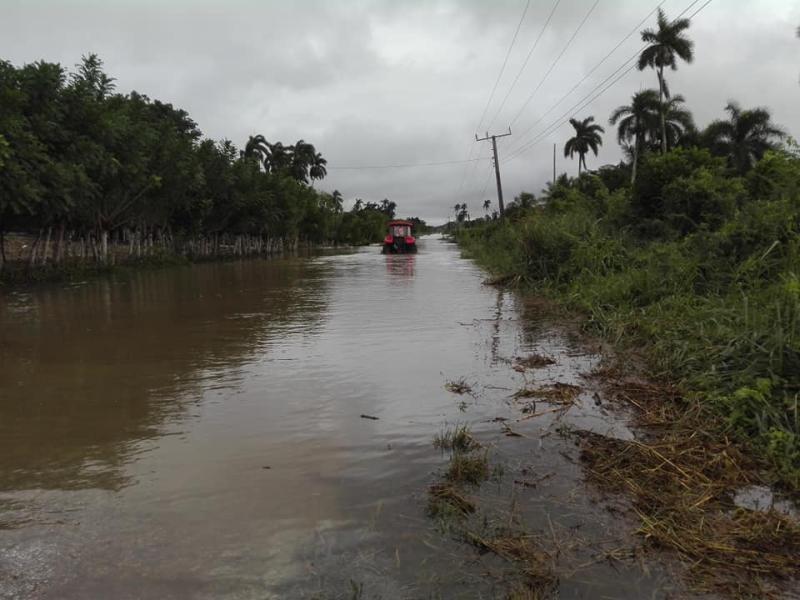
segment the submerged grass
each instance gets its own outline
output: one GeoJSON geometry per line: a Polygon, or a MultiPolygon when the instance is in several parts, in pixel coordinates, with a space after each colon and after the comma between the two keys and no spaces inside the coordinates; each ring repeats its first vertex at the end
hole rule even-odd
{"type": "Polygon", "coordinates": [[[467,483],[474,485],[478,485],[489,478],[490,472],[488,458],[488,453],[485,449],[484,451],[466,452],[454,452],[451,457],[445,476],[448,481],[459,484],[467,483]]]}
{"type": "Polygon", "coordinates": [[[441,481],[432,484],[428,489],[427,512],[430,517],[437,520],[442,531],[453,534],[475,548],[482,554],[492,554],[511,564],[510,570],[503,575],[503,585],[508,591],[507,599],[526,599],[537,600],[552,597],[557,585],[553,558],[543,547],[538,537],[516,528],[518,521],[515,514],[516,503],[512,500],[512,511],[498,520],[499,526],[486,513],[479,511],[478,497],[472,497],[464,490],[468,487],[479,486],[490,477],[499,483],[506,472],[501,463],[490,467],[488,450],[475,440],[467,425],[461,425],[443,431],[434,438],[434,447],[452,451],[441,481]]]}
{"type": "Polygon", "coordinates": [[[446,519],[457,517],[462,517],[476,512],[476,506],[474,502],[466,496],[460,488],[450,483],[436,483],[431,485],[428,491],[428,515],[435,518],[446,519]]]}
{"type": "Polygon", "coordinates": [[[435,448],[442,450],[465,452],[480,448],[481,444],[474,438],[468,426],[465,424],[457,425],[452,428],[446,428],[434,437],[433,444],[435,448]]]}
{"type": "Polygon", "coordinates": [[[477,548],[483,551],[490,552],[514,564],[524,581],[513,583],[508,598],[542,599],[550,597],[554,594],[558,581],[552,556],[544,550],[537,536],[510,531],[506,532],[500,531],[485,537],[473,532],[466,532],[466,539],[477,548]]]}

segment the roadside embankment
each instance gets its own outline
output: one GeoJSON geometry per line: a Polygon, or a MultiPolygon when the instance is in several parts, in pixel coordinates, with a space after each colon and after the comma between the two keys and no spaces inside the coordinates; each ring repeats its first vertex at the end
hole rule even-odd
{"type": "Polygon", "coordinates": [[[584,328],[614,343],[618,350],[640,354],[654,378],[676,382],[682,402],[702,405],[705,413],[720,421],[721,430],[765,462],[775,482],[796,495],[800,490],[800,198],[800,160],[787,154],[767,154],[746,177],[733,177],[721,162],[700,150],[676,150],[665,156],[654,156],[645,161],[635,186],[613,186],[603,174],[560,181],[535,208],[512,206],[506,219],[474,223],[455,232],[455,238],[465,252],[499,278],[555,300],[584,317],[584,328]]]}

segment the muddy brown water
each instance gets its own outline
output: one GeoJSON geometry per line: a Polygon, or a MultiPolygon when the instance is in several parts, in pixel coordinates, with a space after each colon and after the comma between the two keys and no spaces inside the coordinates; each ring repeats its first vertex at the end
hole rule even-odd
{"type": "Polygon", "coordinates": [[[469,423],[503,473],[477,491],[490,518],[512,505],[524,526],[564,548],[558,593],[560,598],[667,598],[677,587],[659,559],[607,560],[632,525],[608,509],[608,501],[585,486],[574,441],[558,433],[562,424],[629,438],[624,418],[596,404],[591,384],[582,378],[599,360],[555,326],[542,321],[513,294],[481,285],[484,275],[451,244],[428,237],[416,256],[381,256],[376,248],[310,258],[211,264],[124,273],[79,283],[0,292],[0,599],[183,598],[504,598],[507,565],[477,552],[426,516],[426,491],[448,460],[430,442],[448,424],[469,423]],[[524,376],[532,383],[573,382],[585,387],[578,405],[565,414],[515,422],[522,414],[510,395],[525,384],[524,376]],[[522,375],[512,369],[511,358],[533,352],[553,356],[557,364],[522,375]],[[471,396],[447,392],[445,382],[462,378],[474,388],[471,396]],[[497,417],[505,418],[522,437],[506,437],[497,417]],[[526,478],[541,480],[534,488],[513,483],[526,478]]]}

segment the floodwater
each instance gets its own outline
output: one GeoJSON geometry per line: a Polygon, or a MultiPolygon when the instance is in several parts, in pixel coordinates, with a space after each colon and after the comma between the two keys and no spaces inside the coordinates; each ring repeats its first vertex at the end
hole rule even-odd
{"type": "Polygon", "coordinates": [[[631,527],[598,493],[585,485],[574,441],[558,433],[562,424],[630,438],[622,416],[606,411],[582,375],[592,370],[598,359],[514,295],[482,285],[483,274],[450,243],[428,237],[416,256],[381,256],[376,248],[303,259],[256,260],[128,272],[75,284],[29,288],[0,294],[0,599],[36,599],[504,598],[508,564],[477,552],[426,516],[426,491],[448,461],[430,442],[448,424],[469,423],[502,471],[479,489],[490,520],[513,509],[516,521],[559,547],[559,598],[667,598],[676,586],[658,559],[611,560],[631,527]],[[585,387],[577,407],[525,421],[511,395],[527,382],[573,382],[585,387]],[[512,357],[540,351],[556,358],[556,365],[523,374],[512,369],[512,357]],[[447,381],[463,379],[473,387],[473,394],[458,396],[444,389],[447,381]],[[520,437],[507,437],[496,417],[504,417],[520,437]],[[536,486],[513,482],[536,478],[536,486]]]}

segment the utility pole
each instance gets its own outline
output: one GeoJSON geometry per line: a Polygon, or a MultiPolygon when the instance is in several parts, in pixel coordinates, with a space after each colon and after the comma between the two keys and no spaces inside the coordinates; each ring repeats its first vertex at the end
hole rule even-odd
{"type": "Polygon", "coordinates": [[[492,143],[497,189],[499,210],[502,217],[504,213],[504,205],[501,180],[499,168],[499,163],[497,149],[496,138],[510,136],[511,134],[510,126],[508,132],[504,134],[490,136],[487,131],[484,138],[478,138],[477,133],[475,136],[477,142],[491,139],[492,143]]]}
{"type": "Polygon", "coordinates": [[[554,143],[553,148],[553,186],[555,186],[556,178],[556,143],[554,143]]]}

